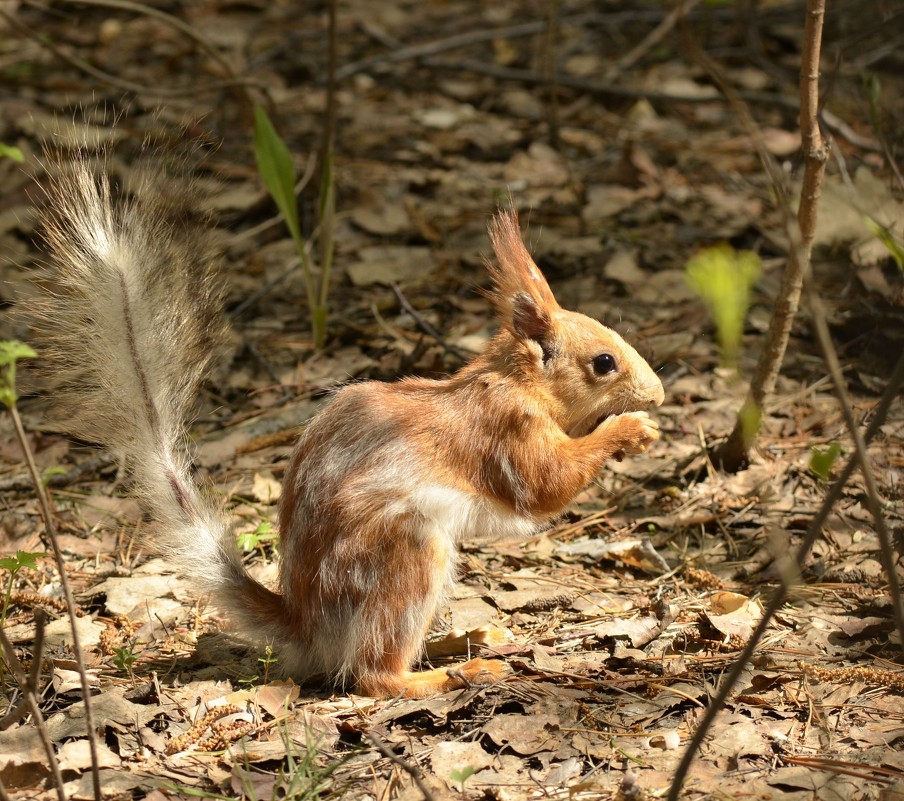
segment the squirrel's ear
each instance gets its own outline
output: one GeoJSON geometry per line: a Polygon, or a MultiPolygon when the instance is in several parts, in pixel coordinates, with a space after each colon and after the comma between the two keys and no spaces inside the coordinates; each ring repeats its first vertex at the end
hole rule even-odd
{"type": "Polygon", "coordinates": [[[510,321],[516,333],[531,332],[523,334],[535,338],[549,329],[552,315],[559,307],[545,279],[528,252],[522,240],[516,211],[500,211],[489,225],[489,234],[496,258],[496,263],[486,263],[493,282],[492,299],[503,322],[510,321]]]}
{"type": "Polygon", "coordinates": [[[517,292],[512,299],[511,308],[511,326],[513,333],[523,339],[529,339],[537,341],[543,341],[549,332],[551,325],[551,318],[546,308],[539,306],[531,296],[522,292],[517,292]]]}

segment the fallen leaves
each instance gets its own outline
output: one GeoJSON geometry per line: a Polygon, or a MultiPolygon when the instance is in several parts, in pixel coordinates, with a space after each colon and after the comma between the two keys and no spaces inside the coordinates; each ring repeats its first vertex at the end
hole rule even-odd
{"type": "MultiPolygon", "coordinates": [[[[778,581],[776,562],[791,550],[825,491],[806,471],[811,446],[848,442],[804,324],[796,329],[754,464],[735,476],[721,476],[707,461],[707,449],[728,426],[747,386],[736,374],[717,371],[713,332],[685,278],[684,263],[697,249],[725,241],[762,252],[764,268],[740,344],[740,377],[748,376],[788,250],[751,141],[710,86],[663,41],[651,60],[611,73],[624,98],[558,85],[558,144],[554,148],[548,89],[468,70],[468,60],[529,71],[542,59],[542,33],[462,46],[456,69],[418,61],[379,61],[409,42],[536,20],[536,10],[505,2],[465,8],[454,3],[352,4],[340,9],[342,62],[359,66],[340,86],[335,170],[340,209],[329,351],[312,355],[302,288],[290,266],[295,252],[274,219],[249,159],[249,134],[229,93],[165,106],[157,117],[144,114],[149,95],[139,92],[127,125],[104,125],[78,115],[58,124],[46,110],[93,102],[80,74],[13,37],[3,46],[10,65],[37,83],[2,99],[10,134],[30,162],[39,131],[59,128],[59,145],[171,135],[170,122],[221,141],[205,207],[229,233],[224,271],[235,335],[192,431],[200,472],[247,533],[269,522],[279,498],[285,461],[299,430],[334,386],[354,379],[445,374],[462,363],[455,346],[479,350],[491,333],[488,303],[473,290],[485,284],[486,220],[498,204],[520,208],[530,246],[564,300],[620,329],[662,368],[668,403],[657,410],[664,441],[644,456],[611,466],[552,530],[527,543],[484,546],[465,555],[464,580],[438,615],[438,641],[426,651],[431,665],[454,667],[463,648],[504,659],[517,673],[509,682],[430,699],[377,701],[272,679],[265,655],[247,653],[218,632],[227,626],[186,581],[162,574],[130,534],[143,520],[137,503],[123,498],[115,466],[44,430],[40,405],[25,402],[24,415],[65,527],[61,540],[84,613],[79,622],[100,731],[104,792],[163,801],[191,794],[272,797],[290,760],[310,755],[313,781],[338,764],[336,785],[318,785],[321,797],[422,798],[407,772],[366,744],[371,732],[424,776],[434,793],[499,799],[619,797],[635,801],[661,793],[711,691],[761,616],[760,600],[778,581]],[[118,648],[134,653],[133,676],[114,663],[118,648]],[[694,101],[680,104],[642,96],[646,90],[694,101]],[[490,625],[502,638],[473,636],[490,625]]],[[[856,483],[826,526],[789,604],[774,623],[692,774],[689,792],[771,798],[894,799],[903,785],[901,679],[889,641],[889,604],[870,519],[856,483]]],[[[846,171],[826,183],[816,252],[840,257],[817,266],[815,283],[828,298],[860,413],[869,415],[900,346],[902,281],[884,235],[901,238],[903,207],[880,155],[840,140],[846,171]]],[[[266,5],[221,5],[193,7],[189,20],[225,53],[248,54],[249,78],[265,81],[302,165],[321,134],[322,10],[266,5]]],[[[122,13],[78,25],[28,4],[19,11],[86,60],[160,86],[194,86],[196,75],[214,69],[157,24],[122,13]]],[[[49,624],[42,701],[73,800],[92,797],[67,619],[49,624]]],[[[593,82],[619,64],[601,43],[641,42],[659,9],[587,7],[593,23],[560,20],[559,75],[593,82]]],[[[35,230],[23,189],[33,176],[4,162],[0,294],[28,302],[35,230]]],[[[39,523],[17,446],[0,423],[3,501],[0,554],[38,549],[39,523]]],[[[48,768],[36,731],[29,721],[0,733],[0,777],[13,797],[43,797],[48,768]]],[[[23,656],[31,645],[33,604],[54,608],[59,578],[41,565],[20,575],[5,628],[23,656]]],[[[904,424],[898,403],[870,455],[891,501],[900,485],[904,424]]],[[[770,72],[747,64],[716,8],[705,21],[734,62],[729,73],[743,91],[781,93],[770,72]]],[[[771,103],[760,109],[764,147],[796,169],[796,110],[771,103]]],[[[792,59],[788,25],[763,4],[758,33],[792,59]]],[[[246,555],[256,574],[274,580],[270,543],[246,555]]],[[[841,70],[833,111],[855,119],[846,99],[841,70]]],[[[297,199],[309,222],[318,194],[309,185],[297,199]]],[[[885,70],[882,86],[898,94],[899,77],[885,70]]],[[[900,527],[901,509],[888,503],[889,525],[900,527]]],[[[128,187],[132,168],[114,164],[128,187]]]]}

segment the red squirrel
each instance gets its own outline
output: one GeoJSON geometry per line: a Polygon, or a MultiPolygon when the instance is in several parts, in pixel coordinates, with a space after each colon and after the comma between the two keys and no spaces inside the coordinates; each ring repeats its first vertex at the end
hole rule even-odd
{"type": "Polygon", "coordinates": [[[568,505],[612,457],[642,452],[659,437],[658,426],[645,410],[664,401],[663,384],[645,360],[615,332],[587,316],[561,308],[522,241],[516,212],[499,212],[488,227],[496,262],[487,261],[499,328],[482,353],[449,378],[353,383],[339,390],[301,434],[286,469],[279,513],[280,555],[278,592],[259,583],[246,572],[226,515],[194,481],[184,446],[184,425],[223,325],[214,264],[196,229],[181,222],[173,195],[147,184],[134,197],[116,197],[103,172],[81,160],[51,178],[40,214],[53,263],[35,325],[58,384],[55,391],[67,432],[109,448],[124,461],[138,495],[156,525],[152,539],[159,551],[213,597],[248,641],[272,644],[286,672],[299,679],[323,679],[365,695],[422,697],[500,678],[508,669],[500,660],[475,658],[455,668],[413,671],[432,621],[442,609],[455,579],[458,545],[467,538],[512,539],[533,535],[568,505]]]}

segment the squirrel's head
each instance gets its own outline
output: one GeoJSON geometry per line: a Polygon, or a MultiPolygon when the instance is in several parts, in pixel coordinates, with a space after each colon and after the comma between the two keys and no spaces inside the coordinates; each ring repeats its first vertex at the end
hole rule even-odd
{"type": "Polygon", "coordinates": [[[665,397],[662,383],[650,366],[621,336],[592,318],[560,308],[546,281],[523,244],[516,212],[500,212],[490,224],[489,230],[497,264],[488,264],[494,286],[492,297],[502,324],[502,336],[507,339],[512,361],[511,366],[556,402],[556,417],[563,430],[571,436],[585,436],[607,417],[660,405],[665,397]]]}

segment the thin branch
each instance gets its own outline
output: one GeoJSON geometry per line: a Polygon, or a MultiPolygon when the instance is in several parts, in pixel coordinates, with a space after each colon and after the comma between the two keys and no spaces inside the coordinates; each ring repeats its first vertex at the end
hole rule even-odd
{"type": "Polygon", "coordinates": [[[558,35],[558,8],[559,0],[546,0],[547,6],[546,26],[542,49],[543,67],[547,80],[545,90],[545,94],[549,140],[550,146],[556,150],[560,149],[559,130],[559,110],[557,80],[557,51],[556,46],[558,35]]]}
{"type": "MultiPolygon", "coordinates": [[[[90,473],[114,463],[114,458],[108,454],[98,454],[83,461],[63,473],[55,473],[45,479],[45,485],[52,488],[66,487],[79,481],[86,473],[90,473]]],[[[34,485],[31,476],[27,474],[20,474],[0,481],[0,492],[10,492],[32,490],[34,485]]]]}
{"type": "Polygon", "coordinates": [[[238,82],[238,77],[228,60],[202,35],[194,28],[180,19],[166,12],[142,3],[131,0],[56,0],[71,5],[84,5],[128,11],[140,15],[155,18],[172,27],[197,43],[201,49],[205,52],[221,66],[232,83],[238,82]]]}
{"type": "Polygon", "coordinates": [[[365,735],[374,747],[385,757],[408,773],[412,778],[426,801],[437,801],[435,796],[430,789],[425,784],[420,770],[399,757],[390,750],[376,735],[371,732],[365,732],[365,735]]]}
{"type": "MultiPolygon", "coordinates": [[[[797,217],[798,234],[789,227],[789,256],[775,300],[768,331],[750,385],[747,396],[740,410],[733,430],[716,454],[716,459],[724,469],[733,472],[746,463],[749,451],[758,434],[765,400],[774,391],[798,308],[805,275],[808,270],[816,223],[816,215],[828,154],[828,149],[819,128],[818,105],[819,60],[825,0],[809,0],[805,27],[801,71],[801,130],[804,155],[804,175],[797,217]],[[799,247],[794,244],[799,238],[799,247]]],[[[779,209],[787,208],[784,177],[773,156],[766,151],[762,134],[745,104],[707,56],[697,51],[695,55],[719,83],[757,147],[758,153],[778,199],[779,209]]]]}
{"type": "Polygon", "coordinates": [[[880,555],[888,581],[893,613],[901,640],[904,646],[904,610],[897,568],[890,534],[882,510],[882,505],[862,434],[854,416],[838,357],[832,342],[823,306],[812,285],[812,279],[809,262],[806,266],[805,285],[812,322],[840,404],[842,408],[843,415],[855,446],[855,454],[866,486],[868,507],[875,522],[880,545],[880,555]]]}
{"type": "MultiPolygon", "coordinates": [[[[37,700],[37,695],[35,689],[37,681],[31,682],[31,678],[26,676],[17,657],[12,644],[4,631],[0,627],[0,646],[5,654],[9,665],[18,683],[32,717],[40,738],[48,760],[48,765],[54,780],[54,785],[58,801],[67,801],[63,788],[63,780],[58,760],[37,700]]],[[[41,637],[43,637],[43,616],[39,619],[36,614],[36,625],[41,631],[41,637]]],[[[35,671],[33,667],[31,672],[33,677],[35,671]]],[[[96,791],[96,799],[101,798],[96,791]]],[[[41,664],[36,654],[36,661],[41,664]]]]}
{"type": "Polygon", "coordinates": [[[71,54],[0,7],[0,18],[4,19],[8,24],[66,63],[105,84],[128,92],[167,98],[189,97],[208,92],[215,92],[238,87],[266,90],[266,86],[258,81],[251,79],[230,79],[182,89],[171,89],[156,85],[151,86],[135,83],[108,73],[71,54]]]}
{"type": "Polygon", "coordinates": [[[420,328],[431,337],[447,351],[464,361],[468,361],[475,354],[471,353],[467,353],[461,349],[447,342],[437,330],[418,312],[413,308],[397,284],[392,284],[392,288],[397,298],[402,309],[411,315],[420,328]]]}
{"type": "MultiPolygon", "coordinates": [[[[546,21],[534,21],[504,28],[487,29],[485,28],[454,35],[440,40],[402,47],[394,51],[348,64],[338,69],[335,75],[336,81],[341,81],[358,73],[376,66],[424,58],[452,50],[488,41],[517,38],[542,33],[547,27],[546,21]]],[[[571,24],[578,25],[597,15],[578,15],[567,19],[571,24]]]]}
{"type": "Polygon", "coordinates": [[[95,801],[101,801],[101,788],[95,726],[90,695],[90,689],[76,619],[75,604],[65,567],[65,562],[57,538],[54,520],[44,486],[42,484],[17,407],[14,402],[9,408],[19,442],[22,448],[38,499],[47,535],[50,541],[59,575],[62,589],[68,611],[74,656],[79,674],[85,709],[85,720],[91,760],[91,768],[95,801]]]}
{"type": "MultiPolygon", "coordinates": [[[[720,684],[684,753],[672,781],[666,801],[678,801],[682,787],[692,762],[715,718],[722,709],[730,693],[747,667],[772,619],[784,603],[790,589],[783,581],[778,587],[765,609],[763,615],[744,648],[720,684]]],[[[830,488],[819,510],[811,522],[795,556],[795,562],[802,571],[807,557],[828,518],[859,462],[859,456],[856,452],[849,458],[840,475],[830,488]]],[[[904,354],[902,354],[896,366],[864,437],[864,443],[868,445],[885,421],[890,405],[896,400],[904,382],[904,354]]]]}
{"type": "MultiPolygon", "coordinates": [[[[722,98],[717,94],[702,94],[694,96],[685,96],[614,85],[573,76],[559,74],[557,81],[558,86],[606,98],[645,99],[655,103],[682,104],[701,104],[719,102],[722,98]]],[[[425,66],[453,73],[465,71],[532,86],[542,87],[547,79],[540,73],[524,69],[498,66],[473,59],[456,59],[437,57],[424,59],[421,63],[425,66]]],[[[859,147],[874,152],[882,152],[878,143],[858,135],[845,123],[832,113],[824,110],[820,114],[820,118],[827,128],[859,147]]],[[[737,96],[748,103],[797,111],[799,104],[795,98],[776,93],[741,90],[736,92],[737,96]]]]}
{"type": "MultiPolygon", "coordinates": [[[[32,666],[26,682],[27,686],[22,692],[22,697],[17,705],[12,705],[0,721],[0,731],[5,730],[22,719],[29,710],[28,705],[27,690],[31,690],[36,697],[43,656],[43,648],[46,618],[45,614],[41,609],[37,609],[34,616],[36,629],[32,657],[32,666]]],[[[8,659],[15,659],[18,665],[18,660],[10,642],[10,647],[2,646],[8,659]]]]}
{"type": "Polygon", "coordinates": [[[605,72],[603,80],[609,82],[631,67],[664,39],[671,32],[682,17],[686,17],[689,13],[702,0],[687,0],[684,3],[680,3],[666,15],[660,23],[654,28],[634,47],[627,53],[619,58],[616,63],[605,72]]]}

